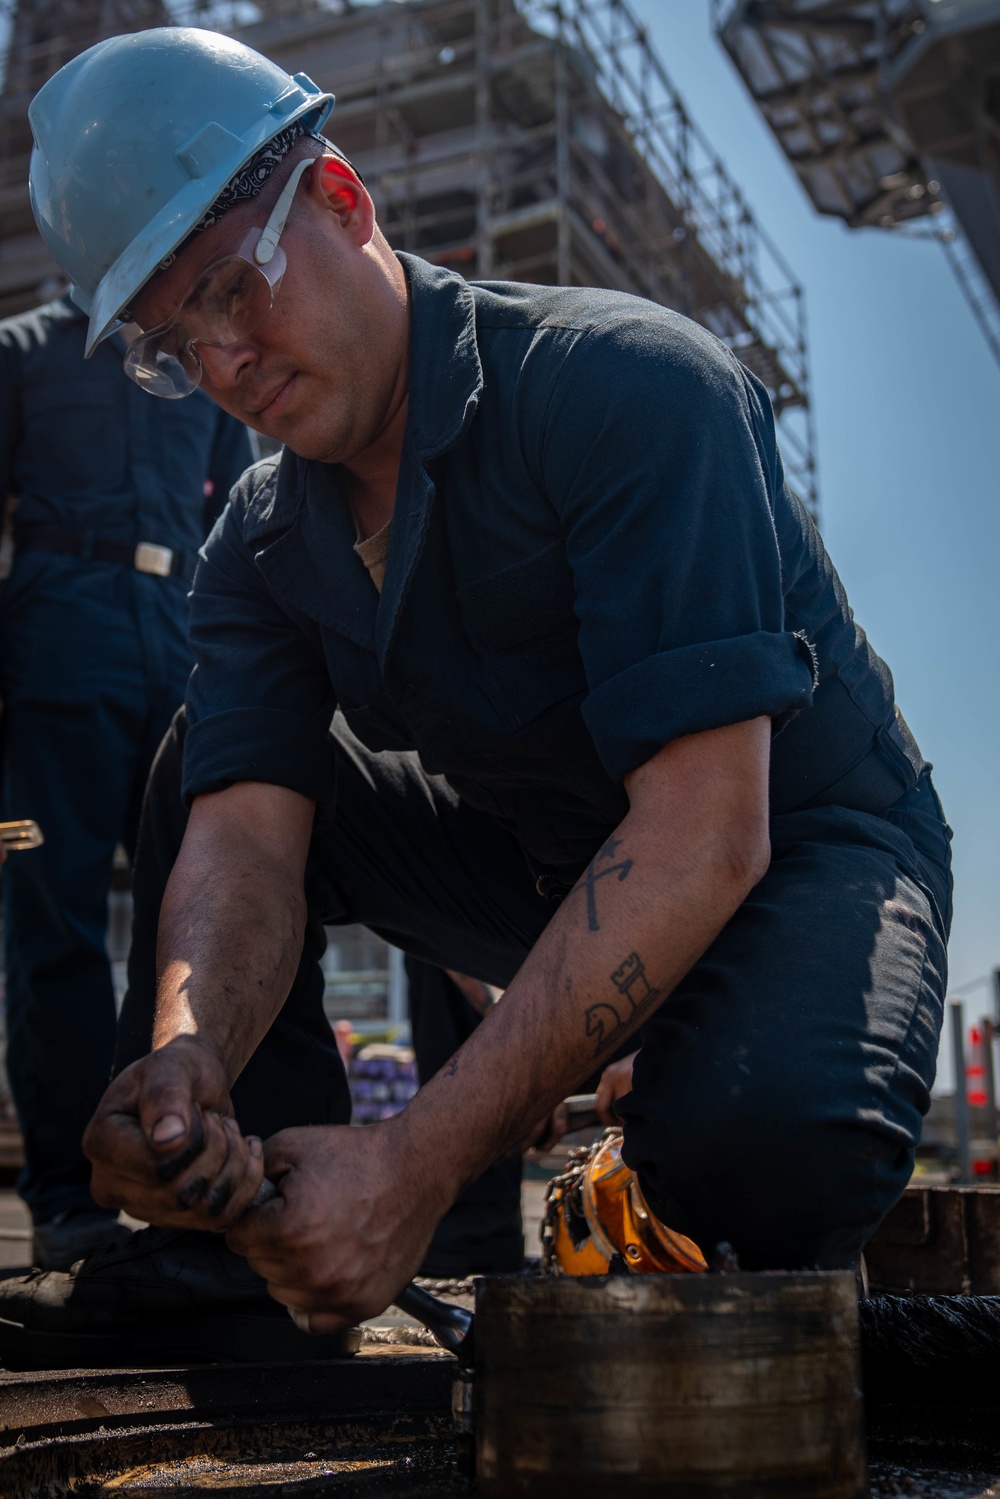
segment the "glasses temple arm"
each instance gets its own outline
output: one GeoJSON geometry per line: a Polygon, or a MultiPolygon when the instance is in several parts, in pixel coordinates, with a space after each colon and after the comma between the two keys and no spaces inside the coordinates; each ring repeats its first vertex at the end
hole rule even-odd
{"type": "Polygon", "coordinates": [[[298,184],[305,171],[314,164],[316,158],[308,157],[296,165],[288,179],[275,205],[253,253],[257,264],[264,265],[272,259],[280,236],[285,225],[298,184]]]}

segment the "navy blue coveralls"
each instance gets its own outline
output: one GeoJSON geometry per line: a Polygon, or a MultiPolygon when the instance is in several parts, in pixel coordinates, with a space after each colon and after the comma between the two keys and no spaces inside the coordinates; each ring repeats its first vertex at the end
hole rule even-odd
{"type": "Polygon", "coordinates": [[[36,818],[47,840],[40,850],[12,856],[3,872],[7,977],[8,1072],[27,1148],[22,1191],[37,1223],[76,1207],[94,1209],[79,1138],[108,1081],[114,1045],[115,1010],[105,941],[109,876],[116,844],[133,850],[141,800],[151,758],[183,695],[192,657],[187,639],[188,587],[199,545],[251,455],[247,430],[199,394],[183,403],[151,399],[123,374],[121,341],[111,340],[84,362],[85,319],[66,298],[0,324],[0,494],[16,496],[14,565],[0,595],[0,696],[3,702],[2,816],[36,818]],[[135,570],[135,546],[140,541],[171,549],[139,560],[172,570],[168,577],[135,570]]]}
{"type": "Polygon", "coordinates": [[[137,863],[137,923],[118,1063],[149,1049],[157,902],[182,834],[181,741],[185,799],[251,779],[291,787],[318,803],[308,883],[311,917],[301,966],[288,1003],[238,1083],[234,1101],[243,1127],[265,1134],[286,1124],[346,1118],[346,1094],[334,1047],[320,1033],[322,921],[362,921],[419,957],[505,986],[574,885],[628,809],[622,780],[673,738],[766,715],[772,717],[771,868],[708,951],[643,1029],[632,1091],[621,1103],[626,1157],[662,1218],[703,1245],[732,1241],[746,1267],[848,1264],[907,1182],[932,1080],[941,1020],[950,904],[949,836],[923,760],[894,704],[891,675],[856,624],[818,533],[784,480],[765,391],[716,338],[673,312],[613,291],[467,283],[448,271],[401,254],[412,296],[409,406],[385,584],[379,596],[359,559],[340,469],[286,454],[246,474],[206,546],[192,594],[193,670],[186,713],[153,769],[137,863]]]}

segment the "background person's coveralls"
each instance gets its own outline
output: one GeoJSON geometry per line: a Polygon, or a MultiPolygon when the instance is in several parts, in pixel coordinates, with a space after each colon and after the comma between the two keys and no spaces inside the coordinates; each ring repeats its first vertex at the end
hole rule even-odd
{"type": "MultiPolygon", "coordinates": [[[[434,1277],[452,1277],[475,1273],[516,1271],[522,1267],[524,1251],[521,1205],[522,1162],[519,1154],[497,1161],[466,1189],[438,1225],[422,1263],[422,1273],[434,1277]]],[[[443,1067],[475,1029],[481,1017],[445,970],[408,955],[405,961],[413,1047],[421,1087],[443,1067]]]]}
{"type": "Polygon", "coordinates": [[[189,583],[199,545],[251,455],[247,430],[199,393],[180,403],[153,399],[125,377],[120,336],[100,346],[91,361],[83,361],[86,318],[65,298],[0,324],[0,494],[16,496],[14,566],[0,593],[0,695],[3,701],[2,816],[35,818],[46,836],[44,848],[10,859],[3,872],[6,949],[7,1067],[27,1150],[21,1190],[37,1224],[77,1209],[94,1210],[80,1136],[107,1084],[114,1043],[114,998],[105,941],[110,868],[118,842],[131,853],[149,764],[184,691],[192,657],[187,637],[189,583]],[[171,576],[144,573],[131,564],[137,542],[172,549],[171,576]]]}
{"type": "Polygon", "coordinates": [[[817,531],[783,481],[770,407],[760,386],[710,334],[665,309],[613,292],[470,284],[412,256],[400,255],[412,291],[408,414],[384,586],[379,596],[359,559],[342,470],[290,454],[249,471],[208,543],[193,589],[192,638],[197,654],[184,720],[166,741],[150,781],[136,870],[137,920],[118,1064],[149,1051],[159,897],[183,835],[185,798],[249,780],[285,785],[318,802],[307,887],[311,914],[300,971],[284,1009],[233,1089],[240,1126],[264,1136],[287,1125],[347,1118],[344,1072],[322,1016],[321,922],[363,922],[416,956],[506,987],[561,899],[581,901],[599,922],[602,879],[615,877],[613,832],[628,808],[622,779],[674,738],[767,715],[772,718],[771,867],[709,949],[643,1028],[632,1090],[620,1103],[627,1159],[659,1216],[706,1247],[731,1240],[746,1267],[848,1264],[907,1182],[934,1074],[950,914],[949,837],[924,761],[894,706],[891,675],[858,628],[817,531]]]}

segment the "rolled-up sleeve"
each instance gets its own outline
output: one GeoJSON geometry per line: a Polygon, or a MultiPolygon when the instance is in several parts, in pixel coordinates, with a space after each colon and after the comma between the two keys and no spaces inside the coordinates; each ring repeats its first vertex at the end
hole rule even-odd
{"type": "Polygon", "coordinates": [[[334,789],[328,734],[335,701],[319,642],[309,620],[291,617],[276,603],[253,559],[253,550],[243,541],[241,492],[252,476],[246,477],[209,537],[198,566],[192,594],[190,633],[196,661],[187,692],[188,733],[186,738],[183,787],[186,800],[246,780],[282,785],[320,802],[331,800],[334,789]]]}
{"type": "Polygon", "coordinates": [[[771,504],[780,473],[768,400],[728,351],[704,331],[669,312],[651,309],[648,316],[627,315],[583,335],[567,355],[544,416],[543,485],[561,520],[575,587],[580,647],[589,689],[582,713],[606,770],[618,781],[677,737],[766,715],[776,719],[809,705],[815,681],[811,644],[786,628],[780,559],[771,504]]]}

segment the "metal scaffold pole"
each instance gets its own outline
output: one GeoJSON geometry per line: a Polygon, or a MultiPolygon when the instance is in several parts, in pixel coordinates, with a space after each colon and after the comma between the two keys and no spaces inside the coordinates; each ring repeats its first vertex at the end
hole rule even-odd
{"type": "Polygon", "coordinates": [[[948,1004],[954,1060],[955,1084],[954,1105],[957,1157],[957,1180],[963,1184],[972,1180],[970,1115],[966,1090],[965,1071],[965,1042],[964,1007],[961,1000],[950,1000],[948,1004]]]}

